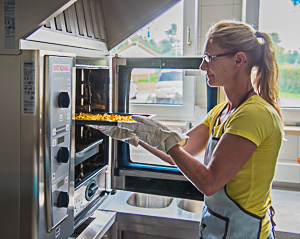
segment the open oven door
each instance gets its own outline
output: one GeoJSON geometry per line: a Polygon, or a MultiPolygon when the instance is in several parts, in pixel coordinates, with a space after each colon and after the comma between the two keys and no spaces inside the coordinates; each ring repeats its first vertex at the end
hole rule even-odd
{"type": "MultiPolygon", "coordinates": [[[[117,189],[139,192],[167,196],[192,199],[203,200],[203,194],[197,190],[195,186],[186,179],[177,167],[134,162],[131,158],[132,154],[130,151],[130,146],[124,142],[113,140],[112,149],[112,188],[117,189]]],[[[166,69],[181,69],[185,72],[191,72],[194,70],[198,70],[203,58],[190,58],[186,57],[178,58],[123,58],[115,57],[112,61],[112,71],[113,75],[112,84],[112,111],[119,113],[130,113],[129,95],[131,76],[131,71],[136,68],[148,68],[161,70],[166,69]]],[[[216,104],[217,96],[217,89],[213,88],[207,87],[207,110],[211,109],[216,104]]]]}

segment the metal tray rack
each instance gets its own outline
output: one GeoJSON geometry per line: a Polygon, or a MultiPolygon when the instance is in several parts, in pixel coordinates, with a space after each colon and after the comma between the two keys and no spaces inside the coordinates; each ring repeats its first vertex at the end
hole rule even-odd
{"type": "Polygon", "coordinates": [[[86,146],[86,142],[85,142],[81,144],[77,144],[77,146],[83,145],[83,149],[82,150],[75,153],[75,166],[79,164],[92,156],[99,152],[99,148],[98,146],[103,143],[103,139],[99,139],[99,140],[94,141],[90,143],[86,146]]]}

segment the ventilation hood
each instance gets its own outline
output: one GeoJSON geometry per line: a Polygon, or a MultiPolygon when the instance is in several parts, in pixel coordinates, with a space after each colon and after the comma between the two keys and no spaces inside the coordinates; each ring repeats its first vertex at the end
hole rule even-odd
{"type": "Polygon", "coordinates": [[[18,53],[20,49],[27,48],[32,48],[32,44],[41,44],[50,43],[51,45],[64,47],[64,49],[75,48],[85,49],[89,51],[96,51],[100,54],[104,54],[151,21],[175,4],[182,0],[80,0],[77,1],[73,0],[24,0],[20,1],[14,0],[0,0],[1,5],[5,8],[1,13],[3,21],[0,21],[0,35],[1,39],[0,54],[18,53]]]}

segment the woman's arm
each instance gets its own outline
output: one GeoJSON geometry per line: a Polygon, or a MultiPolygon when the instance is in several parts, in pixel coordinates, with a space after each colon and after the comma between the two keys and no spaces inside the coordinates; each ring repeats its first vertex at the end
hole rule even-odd
{"type": "Polygon", "coordinates": [[[169,152],[170,155],[177,166],[186,177],[203,193],[208,196],[212,195],[229,182],[242,168],[251,156],[257,147],[253,142],[243,137],[225,133],[221,138],[216,148],[215,149],[209,164],[206,166],[195,159],[192,155],[188,154],[185,150],[178,146],[173,147],[169,152]]]}
{"type": "Polygon", "coordinates": [[[184,150],[193,156],[196,156],[203,152],[204,152],[205,149],[209,138],[209,127],[203,123],[200,123],[189,131],[188,130],[187,134],[189,137],[187,145],[184,148],[184,150]]]}
{"type": "Polygon", "coordinates": [[[147,144],[142,141],[138,141],[140,142],[138,144],[140,145],[148,151],[162,160],[172,165],[176,165],[175,164],[171,157],[166,154],[163,152],[147,144]]]}

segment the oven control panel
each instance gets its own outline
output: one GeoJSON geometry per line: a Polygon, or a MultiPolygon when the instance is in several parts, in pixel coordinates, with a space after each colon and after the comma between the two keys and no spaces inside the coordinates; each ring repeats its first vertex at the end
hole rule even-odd
{"type": "Polygon", "coordinates": [[[52,230],[55,227],[68,216],[68,209],[70,205],[70,175],[71,145],[72,104],[72,76],[73,58],[69,57],[48,56],[46,65],[48,68],[46,71],[47,77],[45,89],[48,101],[45,106],[47,119],[46,120],[45,127],[48,132],[48,140],[46,140],[46,164],[47,170],[45,170],[46,174],[46,182],[48,193],[46,193],[46,198],[48,210],[47,219],[48,231],[52,230]]]}

